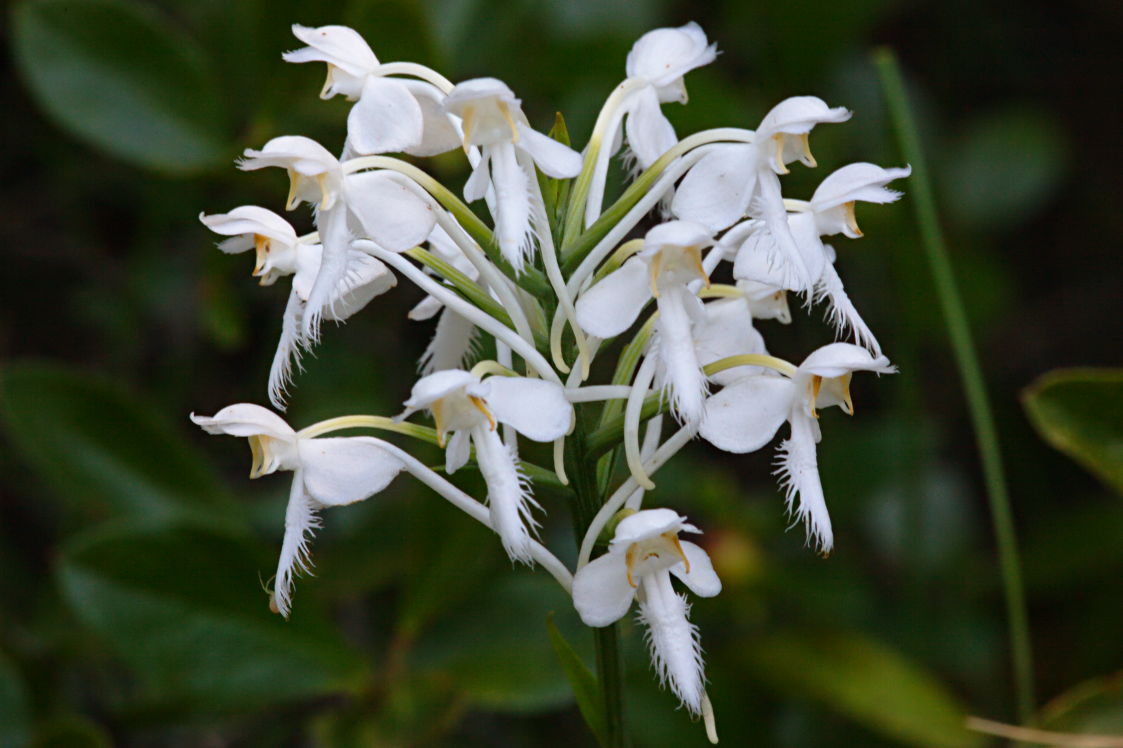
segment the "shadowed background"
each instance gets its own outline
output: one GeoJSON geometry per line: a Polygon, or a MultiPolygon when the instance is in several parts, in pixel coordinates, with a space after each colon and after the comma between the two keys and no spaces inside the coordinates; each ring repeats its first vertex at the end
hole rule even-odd
{"type": "MultiPolygon", "coordinates": [[[[255,203],[280,211],[287,185],[279,171],[236,172],[233,158],[279,134],[305,134],[339,150],[349,104],[317,99],[325,66],[282,64],[279,53],[299,46],[288,25],[349,24],[361,32],[382,61],[421,61],[455,81],[487,75],[507,81],[540,131],[561,111],[580,148],[634,41],[647,29],[697,20],[722,52],[714,63],[687,76],[690,104],[663,107],[681,135],[713,126],[753,127],[783,97],[810,93],[855,111],[850,123],[817,128],[812,143],[819,169],[793,168],[784,193],[805,199],[827,173],[854,160],[901,165],[868,52],[884,43],[897,49],[919,114],[947,239],[995,406],[1023,553],[1043,724],[1057,729],[1123,732],[1122,504],[1112,490],[1040,440],[1023,412],[1018,394],[1044,371],[1064,366],[1119,365],[1123,329],[1118,72],[1123,68],[1123,13],[1116,2],[910,2],[887,0],[683,3],[655,0],[602,2],[193,0],[25,0],[12,4],[3,25],[5,130],[0,211],[0,410],[4,449],[0,450],[0,745],[401,745],[510,746],[590,743],[547,635],[547,614],[586,657],[591,639],[547,575],[511,568],[493,537],[405,477],[370,502],[329,512],[313,546],[317,578],[298,581],[290,623],[269,615],[262,585],[275,564],[289,482],[282,475],[249,483],[243,442],[205,438],[185,417],[244,401],[262,403],[286,292],[253,284],[248,257],[222,255],[195,216],[255,203]]],[[[1000,582],[970,423],[902,179],[902,202],[858,208],[865,239],[833,241],[849,294],[902,373],[854,379],[856,417],[824,413],[820,462],[838,545],[829,561],[818,560],[788,523],[771,473],[772,447],[741,458],[696,443],[661,472],[650,504],[673,506],[700,526],[726,591],[696,604],[720,734],[729,745],[975,746],[986,741],[959,728],[964,713],[1015,720],[1000,582]]],[[[404,281],[342,327],[330,327],[297,381],[287,418],[297,426],[344,413],[397,413],[432,328],[404,317],[422,294],[404,281]]],[[[656,683],[637,627],[626,635],[630,724],[637,746],[704,745],[704,734],[656,683]]],[[[772,352],[794,361],[834,338],[827,324],[793,307],[792,325],[759,324],[772,352]]],[[[567,506],[547,495],[547,544],[573,558],[567,506]]],[[[461,153],[426,161],[425,168],[458,190],[467,172],[461,153]]],[[[1091,406],[1119,420],[1120,401],[1108,398],[1091,406]]],[[[290,215],[299,233],[312,229],[308,211],[290,215]]]]}

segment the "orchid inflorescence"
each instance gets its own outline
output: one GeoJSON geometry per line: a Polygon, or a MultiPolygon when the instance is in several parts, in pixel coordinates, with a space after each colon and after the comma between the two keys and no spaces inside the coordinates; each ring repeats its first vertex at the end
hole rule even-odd
{"type": "Polygon", "coordinates": [[[856,202],[888,203],[900,196],[885,186],[910,170],[854,163],[827,175],[808,202],[783,198],[780,178],[796,160],[815,167],[807,139],[815,125],[848,121],[852,112],[807,95],[783,100],[765,115],[757,129],[716,128],[679,140],[660,105],[688,101],[683,76],[717,56],[701,28],[692,23],[645,33],[626,57],[626,78],[607,98],[583,153],[573,149],[560,114],[549,136],[532,127],[512,89],[492,77],[453,84],[426,66],[403,62],[380,63],[360,34],[344,26],[292,27],[306,47],[283,55],[290,63],[326,62],[328,72],[321,99],[341,95],[353,102],[340,158],[309,138],[285,135],[244,153],[239,169],[284,168],[291,180],[286,209],[311,204],[317,232],[301,236],[279,214],[255,205],[200,217],[229,253],[254,250],[261,285],[293,276],[267,390],[272,406],[281,411],[302,355],[319,341],[322,320],[344,321],[407,278],[427,294],[408,315],[415,320],[439,319],[403,412],[394,418],[349,414],[296,431],[272,410],[245,402],[193,420],[209,432],[248,437],[253,455],[252,478],[286,469],[294,474],[270,607],[288,617],[294,576],[309,568],[309,541],[320,509],[367,499],[405,471],[495,532],[511,560],[544,567],[566,589],[584,623],[594,627],[612,625],[637,601],[656,670],[691,713],[703,716],[714,739],[697,627],[689,622],[687,601],[671,586],[672,575],[698,596],[715,596],[722,588],[704,549],[679,537],[700,531],[671,508],[641,508],[655,472],[696,435],[728,452],[747,453],[764,447],[786,421],[790,429],[775,459],[789,511],[806,529],[808,543],[826,555],[835,542],[817,469],[818,409],[836,405],[853,414],[848,382],[855,371],[895,371],[843,288],[827,236],[859,237],[856,202]],[[534,497],[535,482],[570,485],[570,473],[590,468],[593,478],[572,494],[575,501],[593,495],[574,573],[539,541],[537,531],[544,510],[534,497]],[[854,339],[822,346],[796,365],[770,355],[753,321],[791,322],[787,293],[799,295],[805,307],[824,302],[836,332],[854,339]],[[468,495],[404,450],[375,436],[324,436],[355,428],[398,432],[444,447],[446,475],[474,461],[487,485],[486,504],[468,495]],[[462,192],[469,203],[483,201],[492,224],[410,161],[380,154],[433,155],[462,148],[473,170],[462,192]],[[612,157],[622,152],[634,162],[634,179],[607,209],[604,190],[612,157]],[[553,445],[553,471],[519,460],[520,437],[553,445]],[[615,455],[622,450],[628,473],[614,489],[615,455]],[[725,260],[731,264],[732,284],[710,281],[725,260]],[[433,417],[433,429],[405,421],[420,410],[433,417]],[[486,337],[493,341],[495,359],[481,357],[486,337]],[[612,372],[606,383],[592,383],[601,370],[612,372]],[[615,365],[593,367],[614,351],[615,365]],[[664,438],[668,410],[676,428],[664,438]],[[653,226],[636,239],[641,221],[653,226]]]}

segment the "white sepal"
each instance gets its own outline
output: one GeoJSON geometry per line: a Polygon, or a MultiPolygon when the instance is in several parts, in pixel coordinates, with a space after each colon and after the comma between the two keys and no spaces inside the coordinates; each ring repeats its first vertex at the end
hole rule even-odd
{"type": "Polygon", "coordinates": [[[671,211],[676,217],[701,223],[713,231],[719,231],[735,224],[745,215],[756,187],[757,175],[757,153],[752,145],[727,145],[718,147],[698,161],[682,180],[671,204],[671,211]]]}
{"type": "Polygon", "coordinates": [[[769,442],[789,416],[796,388],[792,381],[785,378],[766,375],[756,375],[746,377],[725,387],[706,401],[705,416],[698,434],[718,448],[732,453],[747,453],[759,449],[769,442]]]}
{"type": "Polygon", "coordinates": [[[518,377],[493,376],[486,379],[491,388],[486,400],[497,421],[511,425],[516,431],[534,441],[546,442],[558,439],[569,431],[574,414],[573,405],[566,399],[564,388],[557,384],[543,380],[518,377]]]}
{"type": "Polygon", "coordinates": [[[582,161],[580,154],[562,143],[532,129],[525,122],[517,122],[517,128],[520,136],[517,146],[531,157],[541,171],[551,178],[564,179],[575,177],[581,171],[582,161]]]}
{"type": "Polygon", "coordinates": [[[633,324],[652,296],[649,282],[647,264],[638,258],[631,258],[620,267],[583,293],[576,302],[576,314],[579,325],[589,334],[606,339],[620,334],[633,324]]]}
{"type": "Polygon", "coordinates": [[[361,96],[348,115],[347,123],[348,143],[357,154],[374,154],[405,151],[420,144],[422,140],[424,121],[421,107],[409,89],[399,80],[374,76],[369,76],[363,85],[361,96]]]}
{"type": "Polygon", "coordinates": [[[585,624],[592,627],[602,627],[610,625],[625,615],[635,596],[635,589],[628,583],[622,550],[616,553],[610,552],[593,560],[580,569],[574,577],[573,590],[574,606],[585,624]]]}
{"type": "Polygon", "coordinates": [[[643,168],[648,168],[664,153],[679,142],[673,127],[661,110],[660,103],[656,90],[651,87],[644,87],[630,96],[628,116],[624,126],[629,146],[643,168]]]}
{"type": "Polygon", "coordinates": [[[436,224],[436,217],[430,205],[403,182],[401,177],[389,171],[369,171],[349,175],[346,179],[348,206],[368,238],[389,251],[403,251],[418,246],[427,240],[436,224]]]}

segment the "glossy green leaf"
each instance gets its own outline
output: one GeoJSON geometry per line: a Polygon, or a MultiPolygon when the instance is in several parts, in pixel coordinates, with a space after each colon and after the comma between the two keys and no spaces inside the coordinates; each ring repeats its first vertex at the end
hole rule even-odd
{"type": "Polygon", "coordinates": [[[27,700],[22,677],[14,665],[4,655],[0,653],[0,748],[16,748],[27,745],[30,733],[27,700]]]}
{"type": "Polygon", "coordinates": [[[1023,392],[1022,398],[1027,414],[1043,439],[1075,460],[1118,492],[1123,494],[1123,369],[1073,368],[1052,371],[1040,377],[1023,392]]]}
{"type": "Polygon", "coordinates": [[[606,745],[605,734],[605,719],[600,690],[596,678],[589,668],[554,623],[554,613],[547,616],[547,628],[554,651],[568,679],[578,707],[586,723],[601,745],[606,745]]]}
{"type": "MultiPolygon", "coordinates": [[[[15,364],[0,369],[0,420],[10,439],[40,476],[62,499],[89,515],[167,516],[188,511],[205,512],[222,521],[235,522],[240,516],[237,507],[203,457],[170,426],[171,414],[161,414],[134,393],[99,377],[48,364],[15,364]]],[[[186,414],[181,415],[184,433],[190,426],[186,414]]]]}
{"type": "Polygon", "coordinates": [[[1039,721],[1040,728],[1051,731],[1077,734],[1123,736],[1123,671],[1112,675],[1087,681],[1074,687],[1052,701],[1042,711],[1039,721]]]}
{"type": "Polygon", "coordinates": [[[858,634],[844,633],[777,634],[749,643],[744,650],[745,662],[761,680],[792,695],[810,697],[871,729],[912,745],[930,748],[965,748],[981,744],[980,738],[964,729],[965,713],[947,689],[930,674],[898,653],[858,634]]]}
{"type": "Polygon", "coordinates": [[[148,5],[124,0],[23,0],[13,10],[13,47],[22,77],[39,105],[64,129],[108,153],[139,165],[173,173],[186,173],[219,164],[230,157],[221,95],[215,75],[197,45],[148,5]]]}
{"type": "Polygon", "coordinates": [[[73,539],[64,548],[59,577],[65,598],[79,619],[101,636],[139,675],[152,706],[179,711],[230,712],[274,703],[352,690],[364,676],[363,658],[352,651],[312,608],[310,599],[297,599],[292,619],[287,622],[269,612],[262,582],[276,558],[241,536],[198,525],[181,523],[174,525],[122,524],[100,528],[73,539]]]}

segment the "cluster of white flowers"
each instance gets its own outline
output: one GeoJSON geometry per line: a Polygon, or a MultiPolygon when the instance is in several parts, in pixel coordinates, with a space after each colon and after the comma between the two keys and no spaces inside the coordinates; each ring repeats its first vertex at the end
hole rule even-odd
{"type": "Polygon", "coordinates": [[[321,98],[342,95],[353,102],[341,157],[308,138],[284,135],[245,153],[240,169],[284,168],[291,180],[286,209],[310,203],[318,231],[301,237],[285,219],[264,207],[244,206],[200,218],[212,231],[230,238],[218,245],[224,252],[256,251],[254,274],[264,286],[291,274],[292,285],[267,390],[273,406],[281,410],[301,353],[317,343],[323,319],[342,322],[397,285],[396,271],[426,292],[409,317],[439,320],[404,411],[395,418],[346,415],[296,431],[270,409],[241,403],[193,420],[209,432],[248,437],[253,454],[252,479],[281,469],[295,472],[271,606],[288,616],[294,576],[309,565],[308,542],[320,509],[368,499],[404,470],[494,531],[512,560],[542,566],[563,584],[585,624],[601,628],[622,618],[636,597],[656,670],[690,712],[703,715],[713,733],[698,632],[670,575],[704,598],[722,589],[705,550],[678,537],[698,530],[671,508],[641,508],[653,473],[696,435],[728,452],[745,453],[765,447],[785,421],[791,428],[776,457],[788,511],[804,523],[809,543],[826,555],[834,539],[817,467],[818,409],[836,404],[853,414],[849,385],[853,371],[892,372],[893,368],[844,291],[826,235],[859,238],[855,202],[888,203],[899,196],[885,185],[910,171],[858,162],[829,174],[807,202],[783,198],[780,178],[795,160],[814,168],[808,137],[816,124],[845,122],[852,114],[809,95],[785,99],[765,115],[756,131],[724,127],[679,140],[660,105],[688,101],[683,75],[717,56],[702,30],[694,23],[649,32],[636,42],[626,61],[627,78],[609,95],[583,153],[571,149],[561,116],[550,136],[533,129],[510,87],[490,77],[453,84],[424,65],[402,62],[381,63],[358,33],[348,27],[292,28],[305,47],[283,55],[290,63],[325,62],[328,72],[321,98]],[[565,467],[599,462],[597,512],[585,532],[573,573],[535,537],[542,510],[519,452],[519,437],[552,444],[557,479],[568,484],[565,467]],[[769,355],[756,321],[790,322],[787,293],[797,293],[807,307],[824,301],[837,335],[850,334],[855,342],[827,343],[796,365],[769,355]],[[446,450],[445,474],[474,461],[487,484],[486,503],[467,495],[399,447],[371,436],[323,437],[326,433],[355,428],[383,429],[430,439],[446,450]],[[379,154],[433,155],[462,147],[473,170],[462,192],[469,203],[482,200],[493,226],[411,162],[379,154]],[[638,171],[614,205],[603,207],[611,157],[623,151],[638,171]],[[607,352],[616,355],[610,383],[592,384],[591,364],[607,352]],[[622,447],[629,473],[614,491],[611,451],[622,447]],[[419,410],[432,416],[435,430],[403,422],[419,410]],[[479,360],[481,333],[494,341],[495,359],[479,360]],[[733,283],[711,283],[726,259],[733,283]],[[669,410],[679,428],[664,440],[664,413],[669,410]],[[606,552],[593,559],[598,538],[611,534],[606,552]],[[662,219],[637,239],[635,227],[662,219]],[[578,422],[594,426],[573,439],[578,422]]]}

